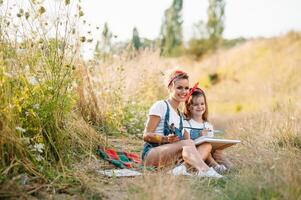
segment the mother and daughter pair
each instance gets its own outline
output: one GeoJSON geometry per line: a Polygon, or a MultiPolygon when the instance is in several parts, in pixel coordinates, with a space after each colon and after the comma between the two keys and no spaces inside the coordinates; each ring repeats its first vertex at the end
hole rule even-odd
{"type": "Polygon", "coordinates": [[[143,137],[145,142],[142,157],[145,166],[153,166],[160,168],[174,164],[176,161],[183,160],[184,162],[173,169],[171,173],[175,175],[192,175],[188,168],[194,169],[196,176],[203,177],[209,177],[222,178],[221,174],[230,168],[230,163],[225,157],[221,150],[212,151],[212,147],[210,143],[205,143],[195,146],[193,139],[203,135],[213,136],[213,127],[208,121],[208,107],[206,97],[204,91],[196,86],[189,88],[189,79],[188,74],[182,71],[175,71],[170,75],[167,87],[168,87],[169,95],[168,99],[155,102],[150,109],[147,120],[143,137]],[[179,110],[180,103],[185,103],[184,116],[179,110]]]}

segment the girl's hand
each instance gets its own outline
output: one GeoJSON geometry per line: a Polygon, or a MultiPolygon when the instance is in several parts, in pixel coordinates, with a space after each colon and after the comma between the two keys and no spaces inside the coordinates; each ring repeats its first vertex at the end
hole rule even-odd
{"type": "Polygon", "coordinates": [[[201,131],[201,136],[205,136],[208,135],[209,130],[207,129],[205,129],[201,131]]]}

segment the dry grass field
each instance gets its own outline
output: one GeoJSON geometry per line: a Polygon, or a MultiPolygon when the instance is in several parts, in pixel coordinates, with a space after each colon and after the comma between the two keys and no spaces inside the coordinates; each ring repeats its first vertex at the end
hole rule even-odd
{"type": "MultiPolygon", "coordinates": [[[[95,174],[86,176],[85,183],[98,190],[106,198],[111,199],[301,199],[301,191],[299,186],[301,182],[301,128],[300,123],[301,105],[298,100],[301,96],[300,78],[301,70],[301,35],[297,33],[290,33],[276,38],[252,40],[228,50],[219,50],[217,54],[211,55],[200,61],[192,61],[187,58],[167,59],[160,59],[157,53],[143,52],[137,57],[128,61],[119,59],[110,63],[100,63],[94,67],[95,71],[89,75],[92,80],[103,80],[102,84],[92,81],[96,100],[103,110],[118,109],[119,116],[129,114],[122,109],[130,104],[136,105],[131,112],[136,116],[142,116],[140,123],[144,122],[148,105],[157,99],[165,98],[167,94],[164,85],[165,75],[171,70],[179,67],[191,74],[192,83],[199,80],[208,97],[211,120],[216,127],[225,130],[225,137],[241,139],[242,143],[226,151],[235,165],[235,170],[226,175],[225,180],[216,180],[179,177],[172,177],[163,172],[153,173],[145,173],[142,177],[127,179],[108,179],[101,177],[95,178],[95,174]],[[101,88],[108,83],[107,87],[119,87],[109,81],[120,80],[122,89],[115,88],[121,98],[120,106],[104,100],[104,95],[97,95],[97,92],[103,92],[101,88]],[[217,74],[219,80],[215,81],[210,80],[210,74],[217,74]],[[119,71],[118,66],[122,66],[123,70],[119,71]],[[99,188],[99,180],[103,186],[99,188]],[[135,110],[138,106],[142,110],[135,110]]],[[[132,137],[126,136],[120,138],[114,143],[109,138],[109,144],[117,148],[139,152],[143,143],[139,138],[141,131],[132,137]],[[136,138],[134,143],[129,143],[132,138],[136,138]]],[[[108,97],[115,94],[107,92],[108,97]]],[[[95,168],[95,160],[91,164],[95,168]]]]}
{"type": "MultiPolygon", "coordinates": [[[[291,32],[275,38],[253,39],[228,49],[221,49],[196,61],[186,56],[175,58],[161,58],[157,50],[145,50],[138,52],[126,51],[118,56],[112,55],[105,60],[101,59],[85,61],[77,54],[80,44],[66,33],[73,33],[73,22],[61,33],[62,37],[47,37],[47,26],[38,20],[47,20],[43,7],[38,2],[33,4],[34,18],[21,9],[18,14],[21,24],[32,19],[35,26],[30,34],[29,26],[22,27],[29,30],[20,33],[23,40],[13,40],[11,33],[14,29],[9,23],[10,15],[4,16],[0,19],[0,132],[0,199],[243,199],[301,199],[301,102],[301,33],[291,32]],[[224,137],[240,139],[242,143],[228,149],[226,153],[236,167],[221,180],[203,179],[170,176],[163,172],[145,172],[142,176],[134,178],[107,178],[96,173],[96,169],[110,167],[107,163],[100,161],[96,154],[97,144],[139,153],[143,143],[141,135],[143,131],[148,109],[153,102],[167,97],[166,76],[174,69],[186,70],[190,76],[191,85],[198,81],[207,94],[209,106],[209,118],[216,128],[225,130],[224,137]]],[[[68,13],[63,11],[58,20],[68,18],[68,13]]],[[[64,1],[67,8],[69,1],[64,1]]]]}

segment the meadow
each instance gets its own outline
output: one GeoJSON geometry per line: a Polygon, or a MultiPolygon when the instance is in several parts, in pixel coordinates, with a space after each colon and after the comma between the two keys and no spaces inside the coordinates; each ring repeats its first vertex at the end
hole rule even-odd
{"type": "Polygon", "coordinates": [[[18,9],[18,23],[23,24],[22,28],[13,26],[10,15],[1,15],[0,46],[0,198],[49,199],[81,198],[86,199],[301,199],[301,116],[301,77],[301,33],[291,32],[278,37],[253,39],[228,49],[219,49],[214,53],[206,55],[200,60],[194,60],[187,56],[172,58],[162,58],[157,49],[146,49],[139,52],[133,52],[129,49],[119,54],[103,59],[99,57],[89,61],[83,60],[79,48],[85,41],[75,29],[82,14],[79,7],[74,11],[78,14],[73,22],[68,17],[68,0],[66,10],[62,9],[58,15],[63,24],[47,21],[47,11],[38,3],[31,4],[33,13],[18,9]],[[147,172],[141,177],[121,179],[104,177],[96,173],[96,169],[109,166],[105,163],[100,161],[96,154],[97,145],[102,145],[139,153],[143,147],[142,134],[149,107],[155,100],[167,98],[166,75],[175,68],[187,71],[190,75],[191,84],[199,80],[207,95],[209,104],[209,118],[216,128],[225,130],[224,137],[240,139],[242,143],[226,151],[236,168],[222,180],[202,179],[170,176],[162,172],[147,172]],[[18,36],[12,34],[17,28],[18,36]]]}
{"type": "MultiPolygon", "coordinates": [[[[92,173],[86,183],[96,190],[106,198],[121,199],[269,199],[301,199],[301,192],[299,185],[301,180],[300,171],[301,146],[300,123],[300,83],[299,75],[301,71],[299,66],[301,42],[300,33],[291,33],[277,38],[252,40],[231,49],[221,50],[216,54],[211,55],[200,61],[192,61],[188,58],[162,59],[155,52],[150,55],[147,51],[147,56],[143,53],[133,60],[123,62],[125,78],[123,93],[123,98],[137,97],[132,102],[145,105],[142,114],[137,110],[132,110],[135,116],[141,116],[142,120],[138,124],[144,124],[147,108],[152,102],[165,96],[152,96],[159,87],[167,95],[161,83],[165,80],[163,75],[176,66],[186,66],[181,68],[192,74],[191,78],[193,82],[199,81],[207,94],[209,103],[210,119],[217,129],[225,130],[224,137],[241,139],[242,143],[226,151],[235,165],[235,170],[226,175],[226,180],[211,180],[168,176],[164,172],[154,173],[147,173],[142,177],[130,179],[107,179],[100,181],[105,184],[104,188],[99,189],[98,184],[99,180],[92,171],[94,164],[83,169],[92,173]],[[141,76],[135,75],[150,70],[151,66],[159,66],[145,75],[154,74],[163,71],[162,75],[158,74],[155,76],[163,78],[156,83],[148,84],[155,79],[151,78],[140,81],[141,76]],[[144,100],[136,101],[140,94],[136,97],[133,92],[140,91],[136,86],[143,87],[144,100]],[[217,74],[219,78],[213,82],[210,78],[210,74],[217,74]],[[136,68],[134,74],[131,70],[136,66],[148,66],[144,69],[136,68]],[[136,82],[140,83],[131,85],[128,91],[127,86],[136,82]],[[216,67],[216,59],[220,61],[216,67]],[[155,90],[152,85],[156,85],[155,90]]],[[[116,148],[137,152],[141,150],[142,143],[141,138],[141,132],[136,132],[137,140],[132,141],[133,136],[127,137],[129,131],[125,131],[124,135],[117,140],[111,139],[111,144],[116,148]]],[[[103,102],[103,98],[99,98],[99,102],[103,102]]]]}

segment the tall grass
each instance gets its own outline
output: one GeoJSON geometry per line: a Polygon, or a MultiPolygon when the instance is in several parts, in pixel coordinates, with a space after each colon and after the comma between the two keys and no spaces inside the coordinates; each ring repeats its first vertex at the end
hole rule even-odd
{"type": "Polygon", "coordinates": [[[0,53],[0,120],[1,124],[0,135],[0,153],[1,157],[0,168],[1,177],[10,177],[20,173],[24,173],[48,179],[52,179],[58,176],[58,172],[64,172],[67,164],[77,156],[73,156],[79,147],[82,151],[91,150],[91,142],[95,147],[96,137],[99,141],[103,140],[77,116],[70,115],[73,111],[76,101],[76,93],[74,87],[76,80],[74,73],[76,66],[75,60],[78,59],[78,52],[80,45],[77,27],[80,22],[81,12],[75,1],[59,1],[52,4],[56,10],[52,13],[45,4],[39,1],[26,1],[12,5],[9,1],[4,1],[1,6],[0,53]],[[80,131],[73,127],[76,120],[78,126],[82,125],[80,131]],[[88,137],[82,134],[88,130],[88,137]]]}
{"type": "Polygon", "coordinates": [[[80,35],[78,28],[83,10],[72,1],[54,1],[59,12],[55,12],[53,20],[47,6],[37,1],[28,1],[28,7],[10,11],[6,1],[0,6],[1,10],[0,26],[0,110],[0,183],[23,175],[40,177],[44,183],[50,180],[54,182],[65,181],[69,184],[82,184],[88,191],[106,194],[104,190],[99,189],[100,185],[104,187],[110,181],[122,186],[120,193],[131,199],[300,199],[301,133],[300,121],[301,107],[297,100],[301,95],[299,62],[301,45],[300,33],[291,33],[283,37],[251,41],[226,51],[220,50],[217,55],[205,56],[203,61],[192,61],[187,58],[162,59],[156,50],[145,50],[134,54],[126,52],[117,56],[112,54],[105,60],[96,59],[90,62],[85,62],[79,57],[80,35]],[[167,75],[171,70],[180,68],[187,71],[191,76],[192,83],[201,79],[201,86],[205,88],[209,102],[211,115],[226,119],[228,137],[241,139],[242,143],[228,150],[228,154],[236,167],[224,180],[191,179],[167,176],[162,172],[155,174],[146,173],[142,177],[124,180],[109,180],[82,169],[92,164],[94,170],[98,165],[94,153],[97,145],[117,146],[113,143],[105,143],[105,135],[114,135],[126,140],[120,145],[133,144],[126,141],[138,137],[140,142],[135,143],[135,150],[140,148],[141,138],[148,109],[154,101],[168,97],[165,85],[167,75]],[[212,74],[218,74],[218,82],[212,83],[212,74]],[[77,173],[68,173],[74,169],[77,173]],[[234,114],[233,118],[225,118],[234,114]]]}
{"type": "Polygon", "coordinates": [[[77,72],[80,80],[78,87],[78,91],[79,97],[78,106],[82,114],[86,120],[93,124],[99,129],[111,135],[122,134],[126,134],[141,135],[143,131],[146,118],[146,113],[150,105],[157,100],[167,97],[167,91],[164,86],[164,82],[166,77],[166,70],[168,73],[168,67],[173,66],[168,61],[160,60],[158,52],[151,50],[141,51],[138,57],[129,57],[127,52],[105,61],[101,60],[82,65],[77,72]]]}

